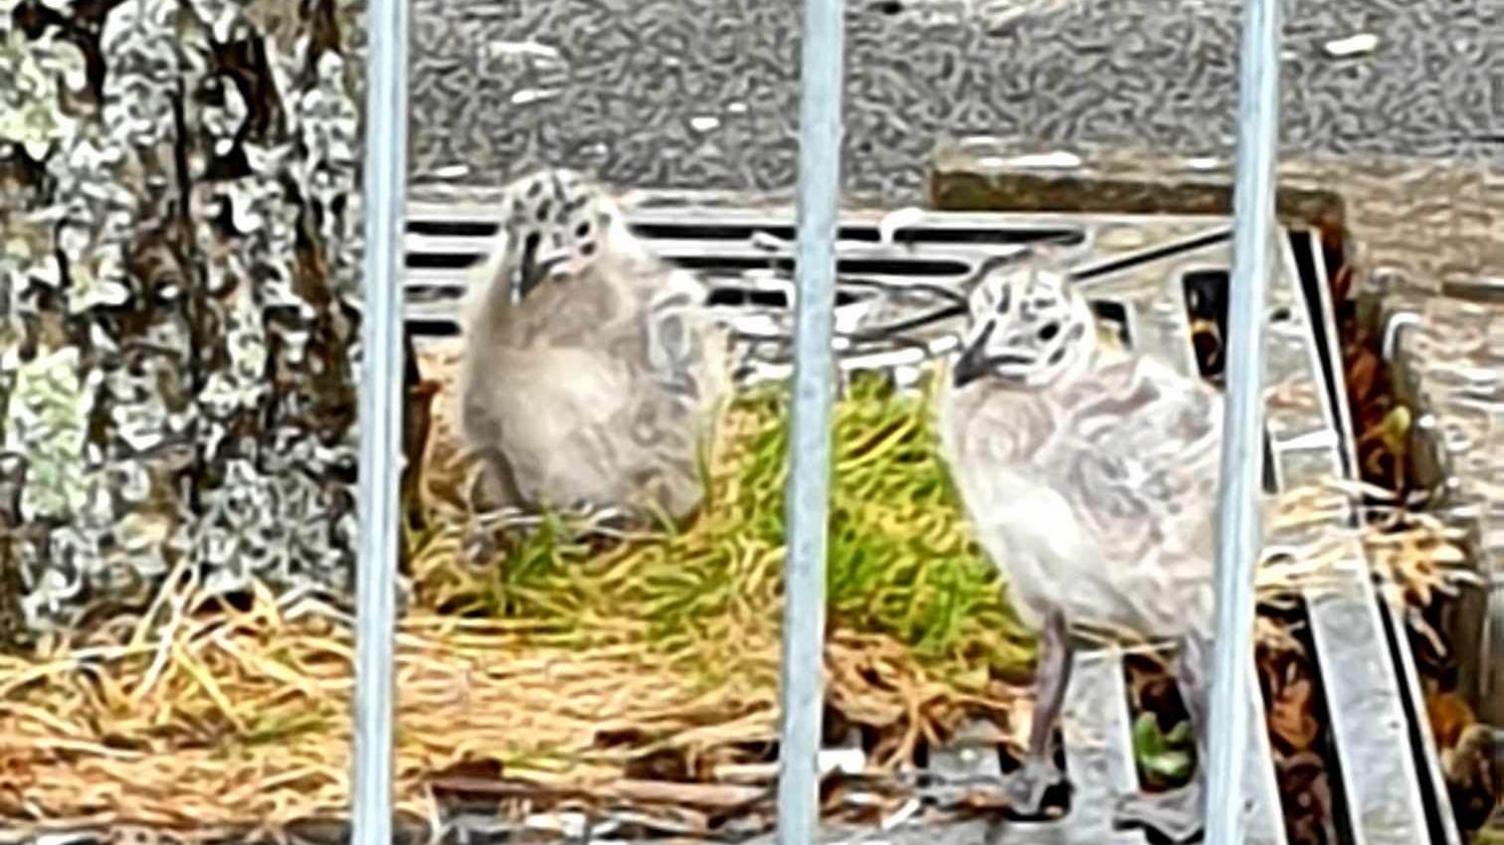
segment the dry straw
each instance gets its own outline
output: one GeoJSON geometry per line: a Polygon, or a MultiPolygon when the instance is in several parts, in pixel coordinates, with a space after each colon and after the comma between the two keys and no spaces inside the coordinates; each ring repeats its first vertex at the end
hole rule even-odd
{"type": "MultiPolygon", "coordinates": [[[[770,391],[739,399],[709,460],[711,497],[702,515],[681,530],[665,528],[624,538],[588,533],[561,516],[510,534],[498,557],[472,565],[463,549],[471,520],[451,503],[465,484],[440,412],[427,472],[427,530],[411,538],[410,575],[414,598],[398,634],[398,806],[418,820],[438,815],[434,786],[458,771],[567,790],[570,795],[653,802],[655,777],[712,783],[718,771],[764,771],[776,730],[783,468],[782,400],[770,391]]],[[[33,830],[143,824],[201,838],[248,825],[272,833],[302,819],[341,817],[347,801],[351,635],[343,612],[312,597],[256,595],[238,608],[202,600],[190,573],[177,573],[148,612],[69,643],[56,641],[0,661],[0,814],[33,830]]],[[[972,712],[1003,722],[1032,659],[1032,641],[1010,612],[994,571],[983,561],[959,518],[936,461],[923,396],[896,397],[874,382],[857,387],[840,405],[837,424],[837,497],[831,547],[832,631],[827,656],[831,705],[839,719],[878,738],[868,760],[874,772],[889,769],[972,712]]],[[[712,804],[749,795],[742,790],[689,795],[712,804]]]]}
{"type": "MultiPolygon", "coordinates": [[[[398,631],[398,808],[405,816],[437,822],[439,788],[454,783],[524,784],[574,803],[625,803],[670,816],[687,831],[706,827],[711,817],[762,799],[776,724],[784,463],[783,401],[776,392],[752,392],[736,401],[708,461],[710,497],[702,514],[685,527],[606,537],[559,516],[510,532],[494,557],[472,563],[464,550],[473,521],[459,504],[466,469],[455,453],[441,406],[425,470],[427,527],[410,538],[411,603],[398,631]],[[764,773],[750,786],[716,780],[732,771],[764,773]]],[[[237,607],[203,599],[190,572],[176,572],[149,611],[68,641],[52,640],[27,653],[0,656],[0,816],[23,835],[80,827],[169,830],[182,839],[207,839],[229,830],[274,835],[302,819],[343,817],[348,796],[352,640],[346,614],[314,597],[257,592],[237,607]]],[[[971,715],[992,719],[1008,732],[1032,658],[1032,641],[1009,609],[1001,583],[970,538],[937,459],[925,394],[897,394],[872,379],[856,383],[838,405],[830,573],[829,701],[836,722],[867,728],[870,770],[888,771],[971,715]]],[[[1299,566],[1284,570],[1283,588],[1299,575],[1299,566]]],[[[521,813],[529,801],[503,803],[521,813]]]]}

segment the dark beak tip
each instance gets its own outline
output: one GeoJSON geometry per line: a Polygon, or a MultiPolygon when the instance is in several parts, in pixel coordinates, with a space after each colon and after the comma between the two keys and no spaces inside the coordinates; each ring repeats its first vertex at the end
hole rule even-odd
{"type": "Polygon", "coordinates": [[[969,350],[959,357],[954,365],[952,377],[954,386],[958,388],[966,385],[980,377],[984,370],[979,357],[973,350],[969,350]]]}
{"type": "Polygon", "coordinates": [[[541,257],[532,257],[524,262],[518,285],[520,298],[526,298],[531,291],[553,278],[557,269],[567,261],[568,256],[560,254],[541,257]]]}
{"type": "Polygon", "coordinates": [[[995,327],[994,323],[989,322],[979,334],[970,339],[970,343],[962,346],[962,351],[954,365],[952,378],[954,386],[959,388],[977,379],[987,372],[987,364],[986,345],[995,327]]]}

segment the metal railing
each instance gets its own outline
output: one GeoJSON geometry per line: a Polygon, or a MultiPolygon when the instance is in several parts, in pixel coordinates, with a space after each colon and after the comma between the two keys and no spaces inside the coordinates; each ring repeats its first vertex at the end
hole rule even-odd
{"type": "Polygon", "coordinates": [[[1246,0],[1240,59],[1239,128],[1234,195],[1234,262],[1229,297],[1225,420],[1217,537],[1216,582],[1216,623],[1208,733],[1207,812],[1206,841],[1211,845],[1241,843],[1243,822],[1241,778],[1248,737],[1249,701],[1256,688],[1250,682],[1253,669],[1254,571],[1260,552],[1260,496],[1262,465],[1265,294],[1271,266],[1278,134],[1281,3],[1277,0],[1246,0]]]}
{"type": "Polygon", "coordinates": [[[817,841],[819,824],[818,763],[823,709],[823,658],[827,532],[831,462],[830,416],[834,395],[833,335],[837,220],[839,204],[843,35],[843,0],[806,0],[802,57],[795,320],[795,359],[786,522],[785,614],[783,628],[781,733],[777,823],[779,845],[803,845],[817,841]]]}
{"type": "Polygon", "coordinates": [[[367,59],[366,154],[364,175],[365,255],[365,311],[362,321],[362,363],[359,404],[359,535],[356,585],[357,611],[352,780],[352,843],[389,845],[393,831],[395,581],[400,543],[400,486],[403,409],[403,245],[406,184],[408,99],[407,94],[408,0],[371,0],[368,6],[369,40],[367,59]]]}
{"type": "MultiPolygon", "coordinates": [[[[402,286],[400,277],[407,138],[407,5],[405,0],[370,0],[365,174],[366,306],[363,323],[360,428],[359,542],[352,841],[358,845],[387,845],[392,841],[395,581],[399,532],[397,478],[400,471],[402,286]]],[[[784,845],[807,845],[818,836],[817,756],[820,736],[826,512],[829,481],[829,418],[834,376],[831,355],[835,222],[838,205],[843,26],[841,0],[805,0],[799,191],[797,333],[788,529],[787,611],[784,639],[782,766],[778,794],[779,841],[784,845]]],[[[1262,453],[1262,302],[1270,266],[1279,74],[1280,17],[1278,0],[1245,0],[1235,211],[1235,263],[1231,290],[1228,398],[1218,568],[1218,632],[1210,738],[1208,844],[1241,842],[1241,764],[1249,734],[1253,565],[1258,553],[1258,502],[1262,453]]]]}

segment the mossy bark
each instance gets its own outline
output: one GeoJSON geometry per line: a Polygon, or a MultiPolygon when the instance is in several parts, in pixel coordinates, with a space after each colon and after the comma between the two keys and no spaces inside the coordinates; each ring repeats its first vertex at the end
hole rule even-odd
{"type": "Polygon", "coordinates": [[[145,604],[173,571],[220,590],[240,590],[255,576],[275,586],[309,585],[344,592],[350,587],[355,530],[356,386],[361,220],[359,83],[363,42],[357,0],[0,0],[0,386],[0,546],[0,634],[73,627],[95,613],[145,604]]]}

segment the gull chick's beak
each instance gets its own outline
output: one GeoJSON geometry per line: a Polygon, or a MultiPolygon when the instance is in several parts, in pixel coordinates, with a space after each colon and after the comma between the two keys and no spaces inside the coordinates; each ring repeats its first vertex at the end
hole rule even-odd
{"type": "Polygon", "coordinates": [[[953,367],[953,383],[955,387],[960,388],[986,374],[989,362],[985,353],[986,344],[993,330],[994,324],[990,322],[980,331],[965,348],[953,367]]]}
{"type": "Polygon", "coordinates": [[[529,245],[524,252],[518,284],[518,299],[526,298],[529,293],[549,278],[556,268],[570,257],[566,250],[555,250],[547,252],[539,251],[529,245]]]}

